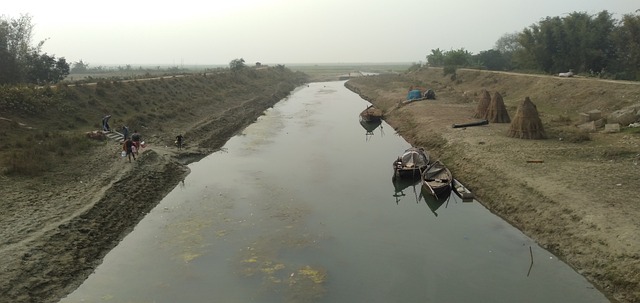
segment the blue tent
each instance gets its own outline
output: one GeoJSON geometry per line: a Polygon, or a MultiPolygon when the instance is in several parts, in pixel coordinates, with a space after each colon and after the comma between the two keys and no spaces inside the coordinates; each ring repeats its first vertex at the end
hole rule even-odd
{"type": "Polygon", "coordinates": [[[420,90],[416,89],[409,91],[408,95],[407,96],[407,100],[420,99],[422,98],[422,94],[420,90]]]}

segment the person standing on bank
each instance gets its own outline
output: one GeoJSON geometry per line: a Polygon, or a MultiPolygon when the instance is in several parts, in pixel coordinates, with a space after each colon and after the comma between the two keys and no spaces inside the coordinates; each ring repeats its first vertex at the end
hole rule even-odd
{"type": "Polygon", "coordinates": [[[134,162],[136,159],[135,155],[133,152],[133,148],[134,144],[132,140],[130,139],[128,139],[124,141],[123,148],[128,158],[129,162],[131,162],[131,158],[133,157],[134,162]]]}
{"type": "Polygon", "coordinates": [[[129,131],[128,127],[123,125],[122,128],[122,132],[124,140],[127,140],[129,137],[129,131]]]}
{"type": "Polygon", "coordinates": [[[136,148],[136,154],[139,154],[141,142],[141,136],[136,129],[131,136],[131,138],[136,148]]]}
{"type": "Polygon", "coordinates": [[[110,131],[110,127],[108,123],[108,122],[111,117],[111,115],[105,115],[102,120],[102,125],[103,131],[109,132],[110,131]]]}
{"type": "Polygon", "coordinates": [[[175,142],[179,150],[183,149],[182,148],[182,146],[184,138],[180,133],[177,137],[176,135],[176,142],[175,142]]]}

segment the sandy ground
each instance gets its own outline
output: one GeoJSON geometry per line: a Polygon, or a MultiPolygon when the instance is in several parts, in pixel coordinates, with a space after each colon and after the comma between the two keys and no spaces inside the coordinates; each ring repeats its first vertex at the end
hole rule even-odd
{"type": "Polygon", "coordinates": [[[424,146],[451,168],[456,178],[472,190],[483,205],[533,238],[541,245],[561,258],[589,280],[614,302],[640,302],[640,166],[640,135],[594,133],[590,142],[570,143],[556,137],[543,140],[524,140],[507,137],[509,123],[462,128],[452,128],[453,124],[470,122],[478,104],[446,96],[434,101],[419,101],[396,108],[396,104],[406,96],[406,87],[399,83],[397,88],[383,90],[365,81],[353,83],[353,89],[375,105],[385,110],[385,120],[410,143],[417,146],[424,146]],[[636,150],[634,155],[619,158],[615,150],[636,150]],[[528,160],[542,160],[544,163],[529,163],[528,160]]]}

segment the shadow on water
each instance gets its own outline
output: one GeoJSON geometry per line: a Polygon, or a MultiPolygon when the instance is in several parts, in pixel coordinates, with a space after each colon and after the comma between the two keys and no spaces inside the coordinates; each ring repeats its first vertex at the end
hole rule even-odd
{"type": "Polygon", "coordinates": [[[416,203],[420,202],[419,201],[419,196],[418,192],[420,185],[420,178],[396,178],[395,175],[392,178],[392,182],[394,186],[394,192],[393,196],[395,199],[396,204],[399,204],[400,200],[407,195],[404,191],[411,187],[412,189],[412,193],[411,195],[415,196],[416,203]]]}
{"type": "Polygon", "coordinates": [[[381,136],[384,136],[384,133],[382,125],[382,121],[365,121],[361,119],[360,120],[360,125],[366,130],[365,139],[367,142],[374,135],[374,131],[380,126],[380,130],[381,136]]]}
{"type": "Polygon", "coordinates": [[[445,205],[445,209],[447,207],[451,197],[451,190],[446,191],[436,197],[431,194],[429,190],[421,186],[421,192],[419,197],[424,199],[429,208],[436,217],[438,216],[437,210],[443,205],[445,205]]]}
{"type": "Polygon", "coordinates": [[[394,192],[393,196],[397,205],[402,198],[409,195],[415,198],[416,203],[425,202],[433,214],[437,217],[438,215],[437,210],[444,204],[446,208],[451,198],[452,190],[448,190],[436,197],[427,189],[422,186],[421,178],[397,178],[392,176],[392,182],[394,186],[394,192]]]}

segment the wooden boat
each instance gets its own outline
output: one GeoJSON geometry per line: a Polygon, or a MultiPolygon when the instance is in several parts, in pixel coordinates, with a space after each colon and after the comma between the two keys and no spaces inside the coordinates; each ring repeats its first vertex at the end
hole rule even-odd
{"type": "Polygon", "coordinates": [[[365,110],[360,113],[360,119],[361,121],[370,122],[376,122],[381,121],[383,117],[383,113],[381,109],[375,108],[372,104],[365,109],[365,110]]]}
{"type": "Polygon", "coordinates": [[[454,179],[452,184],[454,192],[461,198],[463,202],[472,202],[474,198],[474,194],[461,183],[456,179],[454,179]]]}
{"type": "Polygon", "coordinates": [[[398,178],[420,179],[422,171],[426,168],[429,163],[429,156],[427,152],[423,148],[419,147],[412,147],[405,150],[406,151],[393,162],[394,176],[398,178]]]}
{"type": "Polygon", "coordinates": [[[452,188],[453,177],[451,171],[439,160],[432,163],[423,171],[422,176],[422,183],[423,187],[426,191],[430,193],[438,199],[438,197],[446,194],[451,192],[452,188]]]}

